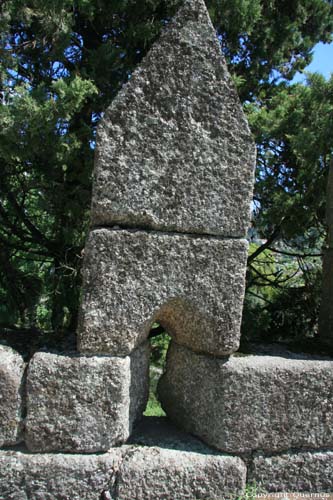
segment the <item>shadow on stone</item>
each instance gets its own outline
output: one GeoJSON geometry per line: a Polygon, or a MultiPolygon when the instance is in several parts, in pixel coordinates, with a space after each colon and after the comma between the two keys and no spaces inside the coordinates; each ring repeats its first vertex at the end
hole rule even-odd
{"type": "Polygon", "coordinates": [[[136,427],[132,435],[126,444],[154,447],[183,451],[194,452],[206,455],[220,455],[221,453],[207,446],[201,441],[190,434],[183,431],[171,422],[168,417],[148,417],[146,415],[136,427]]]}

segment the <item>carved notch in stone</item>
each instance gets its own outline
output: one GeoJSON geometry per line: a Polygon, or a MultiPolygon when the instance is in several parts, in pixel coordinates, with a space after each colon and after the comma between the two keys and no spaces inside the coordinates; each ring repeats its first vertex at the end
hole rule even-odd
{"type": "Polygon", "coordinates": [[[249,223],[250,201],[252,196],[255,149],[248,125],[222,55],[220,46],[203,0],[185,0],[183,5],[138,68],[107,110],[98,130],[92,209],[92,226],[124,225],[130,227],[192,233],[221,235],[225,237],[244,237],[249,223]]]}
{"type": "Polygon", "coordinates": [[[91,232],[85,252],[84,293],[78,335],[80,352],[109,353],[119,356],[127,355],[148,336],[152,323],[158,320],[177,342],[197,351],[220,355],[231,353],[238,348],[245,279],[245,266],[247,255],[247,242],[243,240],[232,240],[156,232],[99,229],[91,232]]]}

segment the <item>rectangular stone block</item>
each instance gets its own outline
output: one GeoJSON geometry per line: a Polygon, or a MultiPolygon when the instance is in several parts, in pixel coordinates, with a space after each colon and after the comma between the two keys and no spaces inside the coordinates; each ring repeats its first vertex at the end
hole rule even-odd
{"type": "Polygon", "coordinates": [[[144,499],[149,500],[177,500],[200,499],[219,500],[239,498],[244,492],[246,477],[246,465],[240,458],[222,454],[216,450],[209,447],[193,436],[180,430],[167,417],[144,417],[130,438],[129,443],[136,446],[123,446],[123,461],[119,470],[118,485],[118,500],[144,499]]]}
{"type": "Polygon", "coordinates": [[[301,451],[297,453],[291,452],[279,455],[269,456],[258,455],[254,457],[253,461],[248,471],[248,482],[254,482],[262,489],[269,492],[311,492],[315,493],[324,492],[333,492],[333,451],[323,451],[317,452],[301,451]]]}
{"type": "Polygon", "coordinates": [[[86,247],[83,292],[78,333],[79,351],[87,353],[110,353],[116,355],[127,355],[148,336],[152,324],[158,320],[179,344],[188,345],[192,350],[221,355],[233,352],[238,349],[244,291],[247,254],[247,242],[243,240],[226,240],[213,237],[203,237],[153,232],[99,229],[90,234],[86,247]]]}
{"type": "Polygon", "coordinates": [[[0,452],[0,500],[111,500],[114,490],[116,474],[121,454],[115,449],[106,455],[34,454],[18,452],[0,452]]]}
{"type": "Polygon", "coordinates": [[[14,445],[22,440],[22,418],[23,406],[22,389],[25,366],[23,358],[15,351],[9,347],[0,345],[0,446],[7,446],[14,445]]]}
{"type": "Polygon", "coordinates": [[[149,350],[146,343],[131,354],[133,355],[124,358],[108,357],[65,356],[40,352],[33,357],[29,365],[27,381],[27,411],[25,441],[30,450],[36,452],[58,451],[91,453],[108,450],[112,446],[125,442],[129,436],[136,420],[141,417],[146,405],[148,392],[148,376],[149,350]]]}
{"type": "Polygon", "coordinates": [[[240,458],[216,454],[212,451],[208,454],[182,450],[144,446],[134,448],[130,447],[125,455],[119,471],[117,492],[119,500],[143,499],[148,500],[168,500],[172,499],[183,500],[192,499],[227,500],[236,499],[244,492],[246,479],[246,466],[240,458]]]}
{"type": "Polygon", "coordinates": [[[273,356],[233,356],[229,358],[219,359],[194,353],[187,349],[172,343],[168,354],[166,371],[159,384],[159,392],[163,407],[169,417],[180,426],[199,437],[207,443],[221,450],[232,453],[249,453],[255,450],[275,452],[291,449],[316,449],[333,447],[333,360],[317,359],[304,356],[299,359],[273,356]]]}

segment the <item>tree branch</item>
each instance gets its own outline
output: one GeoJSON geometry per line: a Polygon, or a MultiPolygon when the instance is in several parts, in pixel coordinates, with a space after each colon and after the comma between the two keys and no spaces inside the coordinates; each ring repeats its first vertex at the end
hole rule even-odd
{"type": "Polygon", "coordinates": [[[321,253],[317,253],[313,254],[309,253],[310,254],[303,253],[305,254],[299,253],[294,253],[280,250],[270,247],[268,247],[269,250],[275,253],[281,254],[283,255],[301,258],[312,257],[321,257],[324,255],[321,253]]]}
{"type": "Polygon", "coordinates": [[[279,238],[281,229],[279,225],[263,245],[262,245],[254,252],[248,257],[247,262],[248,265],[252,263],[260,254],[270,247],[275,240],[279,238]]]}

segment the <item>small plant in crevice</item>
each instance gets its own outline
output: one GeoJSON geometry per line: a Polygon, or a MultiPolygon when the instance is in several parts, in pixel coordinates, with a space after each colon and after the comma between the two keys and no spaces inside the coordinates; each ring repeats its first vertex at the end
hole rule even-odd
{"type": "Polygon", "coordinates": [[[257,500],[259,493],[261,496],[264,492],[260,486],[254,482],[252,482],[247,484],[245,489],[244,494],[237,498],[237,500],[257,500]]]}
{"type": "Polygon", "coordinates": [[[151,354],[149,374],[150,379],[149,388],[149,397],[146,409],[144,413],[145,416],[153,416],[160,417],[165,416],[165,414],[158,399],[157,392],[157,388],[158,382],[163,372],[166,360],[166,356],[170,341],[170,337],[161,325],[157,323],[153,323],[149,337],[151,344],[151,354]]]}

